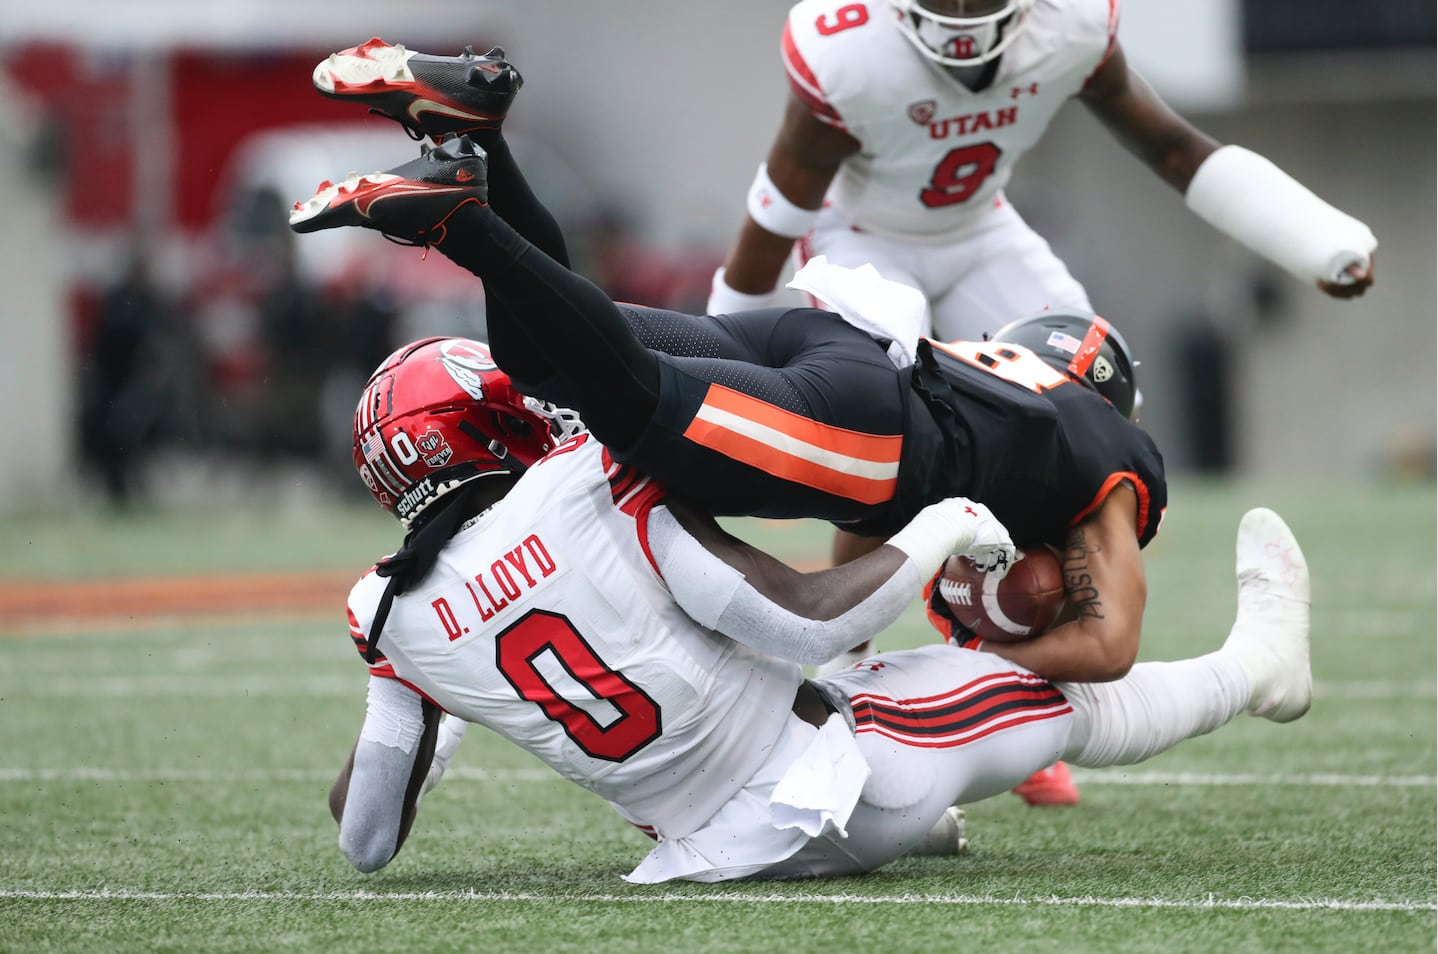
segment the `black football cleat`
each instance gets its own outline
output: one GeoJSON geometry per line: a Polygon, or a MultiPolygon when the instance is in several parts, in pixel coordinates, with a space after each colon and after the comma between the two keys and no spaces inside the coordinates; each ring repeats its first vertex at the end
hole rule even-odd
{"type": "Polygon", "coordinates": [[[471,46],[458,56],[435,56],[408,51],[402,44],[390,45],[376,37],[358,46],[331,55],[316,66],[311,77],[317,90],[328,97],[365,104],[373,111],[399,122],[417,138],[428,136],[436,143],[460,134],[499,127],[522,84],[521,74],[506,61],[503,49],[496,47],[484,54],[475,54],[471,46]]]}
{"type": "Polygon", "coordinates": [[[389,171],[362,175],[353,172],[340,183],[323,182],[312,198],[294,203],[288,220],[295,232],[305,233],[346,226],[357,226],[374,229],[403,244],[438,245],[444,238],[446,221],[460,208],[468,204],[487,205],[487,156],[465,135],[426,151],[418,158],[389,171]]]}

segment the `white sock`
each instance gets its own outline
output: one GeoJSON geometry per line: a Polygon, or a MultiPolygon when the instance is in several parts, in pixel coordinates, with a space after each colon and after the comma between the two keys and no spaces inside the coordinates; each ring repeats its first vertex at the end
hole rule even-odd
{"type": "Polygon", "coordinates": [[[1102,683],[1056,683],[1073,707],[1076,717],[1063,759],[1075,765],[1093,768],[1137,763],[1162,752],[1185,739],[1211,732],[1247,709],[1251,694],[1250,677],[1235,654],[1218,651],[1196,658],[1172,662],[1137,663],[1123,679],[1102,683]]]}

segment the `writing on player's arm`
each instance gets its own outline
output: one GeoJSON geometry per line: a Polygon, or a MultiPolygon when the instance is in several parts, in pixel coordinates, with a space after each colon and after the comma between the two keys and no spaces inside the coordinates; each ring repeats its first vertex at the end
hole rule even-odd
{"type": "Polygon", "coordinates": [[[920,594],[924,583],[951,553],[963,552],[985,560],[1001,553],[1007,566],[1014,549],[1006,531],[983,506],[961,498],[951,498],[926,507],[884,545],[851,563],[804,574],[724,531],[713,518],[672,501],[650,513],[649,548],[676,602],[696,621],[754,649],[797,662],[816,664],[867,640],[895,621],[920,594]]]}
{"type": "Polygon", "coordinates": [[[1169,107],[1140,75],[1129,67],[1122,49],[1116,44],[1110,56],[1089,80],[1079,97],[1102,124],[1131,152],[1180,193],[1184,193],[1200,164],[1220,146],[1218,142],[1199,130],[1169,107]]]}
{"type": "Polygon", "coordinates": [[[1146,580],[1137,534],[1137,496],[1126,483],[1113,489],[1097,511],[1069,531],[1062,560],[1068,599],[1067,620],[1040,636],[1013,644],[984,643],[981,648],[1005,657],[1046,678],[1059,681],[1084,682],[1107,681],[1123,677],[1136,661],[1146,597],[1146,580]]]}
{"type": "MultiPolygon", "coordinates": [[[[769,179],[792,205],[807,210],[818,210],[841,163],[860,149],[860,143],[843,130],[822,122],[791,91],[781,125],[766,160],[769,179]]],[[[747,294],[764,294],[775,289],[795,239],[776,234],[746,216],[737,241],[724,264],[724,280],[731,289],[747,294]]]]}
{"type": "Polygon", "coordinates": [[[344,855],[359,871],[372,872],[386,865],[399,852],[416,818],[419,797],[432,763],[439,726],[440,711],[398,680],[371,676],[365,722],[355,746],[329,793],[330,812],[340,826],[339,844],[344,855]]]}

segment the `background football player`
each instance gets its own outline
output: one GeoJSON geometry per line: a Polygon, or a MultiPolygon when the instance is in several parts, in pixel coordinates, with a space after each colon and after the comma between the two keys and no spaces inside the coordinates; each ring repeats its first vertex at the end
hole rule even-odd
{"type": "Polygon", "coordinates": [[[803,0],[791,9],[782,35],[782,55],[790,87],[782,124],[749,190],[746,220],[715,279],[707,310],[713,315],[769,304],[795,240],[800,263],[818,254],[842,265],[874,264],[883,276],[923,290],[928,306],[926,333],[942,340],[977,340],[1013,318],[1053,306],[1092,311],[1086,291],[1006,199],[1003,189],[1020,157],[1038,141],[1064,102],[1076,97],[1131,152],[1183,196],[1191,209],[1216,227],[1336,298],[1359,296],[1373,283],[1374,237],[1365,225],[1327,204],[1261,156],[1237,145],[1221,145],[1174,112],[1129,65],[1117,38],[1119,6],[1114,0],[803,0]]]}

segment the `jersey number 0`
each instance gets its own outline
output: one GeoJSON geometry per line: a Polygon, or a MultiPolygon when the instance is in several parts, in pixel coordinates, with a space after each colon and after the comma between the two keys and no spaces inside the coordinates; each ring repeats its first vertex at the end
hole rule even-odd
{"type": "Polygon", "coordinates": [[[496,637],[496,666],[521,697],[538,705],[546,717],[557,723],[578,747],[593,758],[616,762],[624,761],[661,735],[661,715],[657,704],[641,689],[604,663],[567,617],[542,610],[532,610],[496,637]],[[536,664],[537,658],[549,653],[575,682],[593,695],[588,699],[572,700],[564,697],[545,677],[536,664]],[[581,703],[602,700],[618,711],[619,716],[604,725],[581,703]]]}

